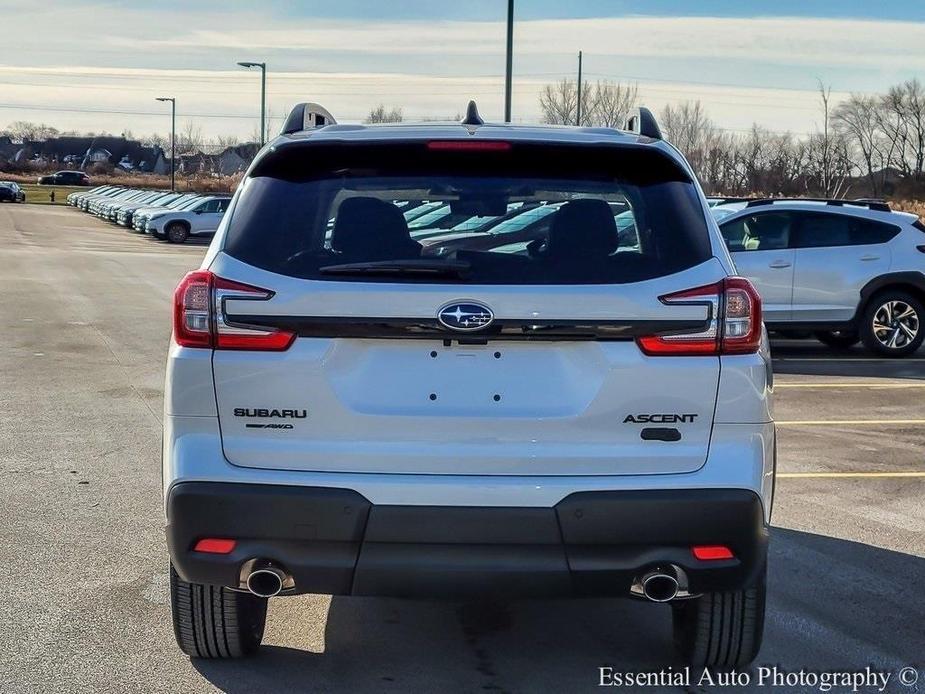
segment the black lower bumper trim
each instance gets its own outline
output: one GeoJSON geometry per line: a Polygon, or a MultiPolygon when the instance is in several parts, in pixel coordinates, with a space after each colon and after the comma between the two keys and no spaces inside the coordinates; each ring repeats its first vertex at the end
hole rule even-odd
{"type": "Polygon", "coordinates": [[[419,597],[487,595],[496,596],[627,595],[633,579],[650,567],[671,563],[686,570],[692,592],[736,589],[750,585],[766,561],[767,535],[760,499],[752,491],[727,489],[584,492],[571,495],[552,508],[395,506],[376,506],[351,489],[188,482],[175,485],[167,496],[168,542],[171,558],[180,576],[188,581],[240,587],[242,564],[252,558],[268,559],[285,568],[294,577],[294,592],[419,597]],[[191,549],[203,537],[234,538],[238,546],[228,555],[202,554],[191,549]],[[705,562],[693,558],[691,545],[723,544],[733,549],[735,559],[705,562]]]}

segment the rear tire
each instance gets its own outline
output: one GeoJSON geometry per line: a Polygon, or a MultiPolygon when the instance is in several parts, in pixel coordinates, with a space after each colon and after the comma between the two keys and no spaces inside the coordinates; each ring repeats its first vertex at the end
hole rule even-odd
{"type": "Polygon", "coordinates": [[[189,231],[186,226],[178,222],[174,222],[166,227],[165,232],[167,240],[172,243],[184,243],[189,236],[189,231]]]}
{"type": "Polygon", "coordinates": [[[849,330],[839,330],[837,331],[823,331],[814,333],[814,337],[819,341],[824,344],[835,349],[846,349],[852,347],[860,341],[860,336],[857,331],[849,330]]]}
{"type": "Polygon", "coordinates": [[[759,652],[763,636],[766,596],[766,577],[763,569],[759,582],[753,587],[739,591],[705,593],[701,598],[682,601],[673,606],[673,625],[675,646],[691,666],[724,669],[741,668],[752,662],[759,652]]]}
{"type": "Polygon", "coordinates": [[[864,308],[861,320],[861,338],[866,348],[873,352],[889,357],[905,357],[917,351],[925,338],[925,328],[920,324],[925,314],[925,307],[917,297],[900,290],[887,290],[872,298],[864,308]]]}
{"type": "Polygon", "coordinates": [[[242,657],[253,654],[259,647],[263,637],[267,610],[267,599],[259,598],[248,593],[233,591],[225,587],[186,582],[180,579],[171,563],[170,570],[170,591],[171,607],[175,636],[180,649],[191,658],[225,659],[242,657]]]}

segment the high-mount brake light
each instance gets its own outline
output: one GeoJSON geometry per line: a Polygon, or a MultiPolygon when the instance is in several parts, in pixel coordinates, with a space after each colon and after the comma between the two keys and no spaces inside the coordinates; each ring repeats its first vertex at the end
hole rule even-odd
{"type": "Polygon", "coordinates": [[[429,150],[438,151],[509,151],[512,143],[504,141],[484,140],[437,140],[428,142],[427,146],[429,150]]]}
{"type": "Polygon", "coordinates": [[[760,346],[762,326],[761,299],[749,280],[739,277],[730,277],[716,283],[659,297],[664,304],[691,305],[704,305],[709,307],[709,323],[704,330],[696,333],[645,336],[636,339],[640,349],[646,354],[652,356],[699,356],[729,354],[744,354],[757,352],[760,346]]]}
{"type": "Polygon", "coordinates": [[[174,339],[178,345],[186,347],[209,348],[220,350],[281,351],[288,349],[295,338],[295,333],[283,330],[257,328],[229,323],[225,311],[225,300],[250,300],[265,301],[273,296],[274,292],[220,278],[208,271],[199,270],[189,273],[182,279],[174,294],[174,339]]]}

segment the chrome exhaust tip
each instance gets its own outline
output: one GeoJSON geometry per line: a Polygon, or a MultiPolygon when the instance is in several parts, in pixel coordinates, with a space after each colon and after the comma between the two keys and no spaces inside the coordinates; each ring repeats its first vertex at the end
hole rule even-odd
{"type": "Polygon", "coordinates": [[[286,577],[279,570],[272,568],[261,568],[248,573],[246,580],[246,588],[254,595],[263,598],[268,598],[276,596],[282,591],[286,577]]]}
{"type": "Polygon", "coordinates": [[[662,603],[674,600],[684,600],[699,597],[699,594],[690,593],[687,573],[677,565],[670,564],[653,568],[635,578],[630,588],[630,595],[654,602],[662,603]]]}
{"type": "Polygon", "coordinates": [[[679,583],[676,577],[661,571],[657,570],[644,575],[641,580],[642,593],[649,600],[653,602],[667,602],[676,598],[679,592],[679,583]]]}

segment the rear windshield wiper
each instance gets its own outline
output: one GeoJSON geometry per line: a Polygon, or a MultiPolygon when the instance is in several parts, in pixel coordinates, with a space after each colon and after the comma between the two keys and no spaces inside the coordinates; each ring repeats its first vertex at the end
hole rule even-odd
{"type": "Polygon", "coordinates": [[[464,279],[471,269],[471,263],[463,261],[416,259],[405,259],[337,264],[320,267],[319,272],[326,274],[378,274],[401,275],[437,276],[449,276],[464,279]]]}

